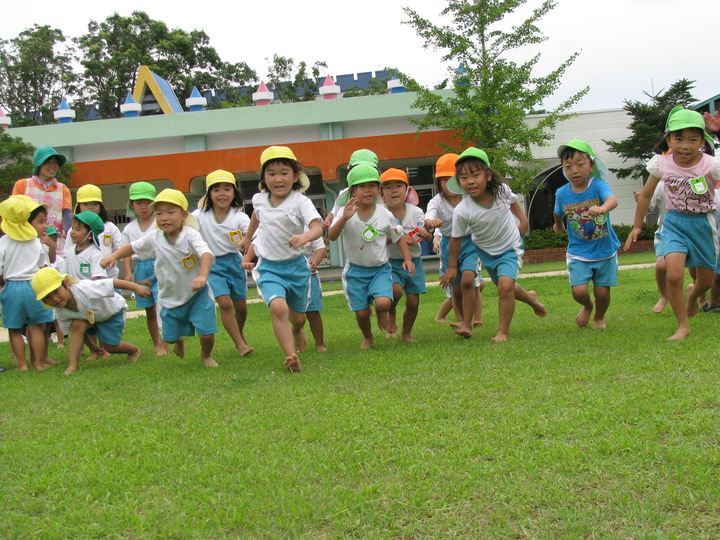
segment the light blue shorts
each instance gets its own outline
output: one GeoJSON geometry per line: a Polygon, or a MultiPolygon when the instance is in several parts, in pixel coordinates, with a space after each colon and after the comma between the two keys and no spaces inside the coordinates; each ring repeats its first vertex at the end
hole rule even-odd
{"type": "MultiPolygon", "coordinates": [[[[453,283],[459,283],[463,272],[468,271],[476,272],[478,264],[478,251],[470,235],[463,237],[458,258],[458,273],[453,283]]],[[[444,270],[448,268],[450,241],[450,237],[442,236],[440,246],[440,254],[441,266],[444,270]]]]}
{"type": "Polygon", "coordinates": [[[518,279],[519,272],[522,265],[522,258],[524,251],[522,248],[512,248],[498,255],[492,255],[478,248],[478,253],[483,266],[488,273],[493,283],[497,284],[499,276],[508,277],[514,280],[518,279]]]}
{"type": "MultiPolygon", "coordinates": [[[[475,275],[474,284],[475,288],[479,287],[484,280],[483,276],[481,275],[482,269],[482,263],[477,256],[477,263],[475,275]]],[[[453,297],[452,289],[452,285],[449,285],[444,288],[447,299],[453,297]]],[[[439,275],[442,276],[445,271],[441,258],[439,268],[439,275]]],[[[457,279],[455,282],[458,283],[457,279]]],[[[477,255],[477,248],[476,253],[477,255]]]]}
{"type": "Polygon", "coordinates": [[[673,211],[667,211],[663,218],[661,233],[663,248],[663,256],[673,253],[683,253],[687,255],[685,267],[690,268],[699,266],[715,271],[718,254],[717,219],[717,214],[713,212],[705,214],[686,214],[673,211]]]}
{"type": "Polygon", "coordinates": [[[217,333],[216,313],[214,301],[211,297],[207,286],[197,292],[186,304],[173,308],[161,308],[161,314],[163,339],[168,342],[174,342],[184,336],[192,336],[196,333],[201,336],[217,333]]]}
{"type": "Polygon", "coordinates": [[[656,258],[664,256],[664,250],[663,246],[662,237],[658,229],[654,234],[653,244],[655,252],[655,256],[656,258]]]}
{"type": "Polygon", "coordinates": [[[351,311],[356,312],[370,307],[375,299],[379,297],[386,297],[393,300],[392,285],[392,270],[389,263],[378,267],[366,267],[347,262],[342,274],[342,281],[347,303],[351,311]]]}
{"type": "Polygon", "coordinates": [[[93,323],[86,333],[91,336],[96,336],[101,343],[113,346],[119,345],[121,341],[125,326],[125,311],[124,309],[105,321],[93,323]]]}
{"type": "Polygon", "coordinates": [[[246,298],[247,294],[247,279],[245,270],[241,266],[241,258],[239,253],[231,253],[216,257],[211,269],[208,280],[214,296],[216,299],[220,296],[227,295],[233,300],[242,300],[246,298]]]}
{"type": "Polygon", "coordinates": [[[323,311],[322,290],[319,274],[315,273],[310,275],[310,292],[308,304],[306,310],[308,312],[316,312],[323,311]]]}
{"type": "Polygon", "coordinates": [[[415,265],[415,270],[412,276],[402,266],[404,261],[400,259],[389,259],[392,270],[392,276],[393,284],[398,283],[406,294],[422,294],[426,293],[425,276],[425,272],[422,263],[422,257],[418,257],[411,259],[415,265]]]}
{"type": "Polygon", "coordinates": [[[298,313],[303,313],[307,310],[310,276],[310,269],[304,255],[295,258],[281,261],[272,261],[261,259],[254,273],[259,292],[268,306],[276,297],[285,299],[289,308],[298,313]]]}
{"type": "MultiPolygon", "coordinates": [[[[158,286],[154,268],[155,262],[155,257],[143,260],[137,260],[133,273],[133,277],[136,283],[145,281],[150,283],[151,296],[146,298],[136,295],[136,306],[139,308],[148,308],[156,305],[158,297],[158,286]]],[[[147,286],[147,282],[142,284],[147,286]]]]}
{"type": "Polygon", "coordinates": [[[617,278],[618,266],[617,255],[606,259],[595,261],[582,261],[574,259],[568,261],[569,280],[571,287],[588,284],[591,280],[595,286],[608,287],[617,285],[617,278]]]}
{"type": "Polygon", "coordinates": [[[10,329],[18,330],[28,326],[33,326],[53,322],[55,317],[53,311],[44,307],[41,302],[36,299],[36,295],[29,281],[7,281],[0,294],[0,301],[2,308],[3,327],[10,329]]]}

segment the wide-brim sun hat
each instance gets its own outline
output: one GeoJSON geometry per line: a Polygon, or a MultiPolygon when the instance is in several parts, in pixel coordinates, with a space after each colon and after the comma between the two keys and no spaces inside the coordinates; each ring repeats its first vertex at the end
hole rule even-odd
{"type": "Polygon", "coordinates": [[[348,165],[349,169],[358,165],[368,165],[377,168],[379,163],[377,155],[372,151],[368,149],[360,149],[352,152],[348,165]]]}
{"type": "Polygon", "coordinates": [[[12,239],[18,241],[30,241],[38,236],[36,229],[28,222],[30,211],[25,200],[16,196],[11,196],[0,204],[0,216],[2,216],[2,221],[0,224],[0,229],[12,239]]]}
{"type": "Polygon", "coordinates": [[[48,204],[44,203],[39,203],[30,197],[26,195],[22,194],[17,194],[12,197],[22,200],[26,205],[28,209],[30,214],[40,207],[44,207],[47,211],[48,204]]]}
{"type": "MultiPolygon", "coordinates": [[[[261,170],[264,168],[265,164],[271,161],[284,159],[299,162],[291,149],[284,146],[270,146],[262,152],[260,159],[261,170]]],[[[300,171],[298,180],[301,188],[297,191],[304,192],[309,188],[310,184],[309,178],[305,172],[300,171]]],[[[260,184],[262,187],[262,182],[260,184]]]]}
{"type": "MultiPolygon", "coordinates": [[[[455,168],[457,169],[463,161],[470,159],[478,159],[483,162],[490,168],[490,161],[486,152],[476,147],[469,147],[458,156],[455,163],[455,168]]],[[[447,183],[447,189],[452,193],[459,195],[464,195],[465,193],[458,181],[455,172],[447,183]]]]}
{"type": "Polygon", "coordinates": [[[89,184],[80,187],[77,191],[76,196],[76,202],[78,203],[103,202],[102,193],[101,189],[94,185],[89,184]]]}
{"type": "Polygon", "coordinates": [[[126,206],[126,212],[129,217],[136,217],[136,215],[132,208],[131,201],[144,200],[154,201],[157,193],[157,191],[154,185],[148,182],[141,181],[131,184],[128,195],[128,202],[126,206]]]}
{"type": "Polygon", "coordinates": [[[37,175],[40,167],[49,159],[56,156],[61,167],[66,163],[67,159],[64,155],[58,152],[51,147],[48,146],[38,147],[33,156],[33,162],[34,166],[33,171],[33,175],[37,175]]]}
{"type": "MultiPolygon", "coordinates": [[[[151,206],[155,207],[159,203],[167,203],[175,205],[181,208],[182,210],[187,211],[188,207],[188,201],[184,194],[178,190],[170,188],[167,188],[158,193],[151,206]]],[[[196,230],[199,230],[199,223],[195,217],[190,214],[188,214],[183,221],[183,224],[196,230]]]]}
{"type": "Polygon", "coordinates": [[[711,147],[714,147],[714,141],[713,137],[709,135],[705,129],[705,123],[702,115],[695,110],[687,109],[680,105],[678,105],[671,110],[666,121],[665,135],[671,132],[678,131],[689,128],[696,128],[702,130],[706,141],[711,147]]]}
{"type": "Polygon", "coordinates": [[[435,178],[442,178],[446,177],[449,178],[455,175],[455,165],[459,156],[455,153],[449,153],[439,157],[435,164],[435,178]]]}
{"type": "MultiPolygon", "coordinates": [[[[593,168],[591,172],[592,177],[604,180],[608,176],[609,172],[608,166],[595,153],[591,147],[587,142],[578,139],[574,139],[558,147],[557,154],[560,159],[564,151],[569,148],[582,152],[588,155],[593,163],[593,168]]],[[[563,173],[565,175],[564,170],[563,173]]]]}
{"type": "Polygon", "coordinates": [[[375,182],[380,183],[380,175],[377,169],[372,166],[363,164],[353,167],[349,172],[347,178],[348,190],[340,195],[337,200],[337,204],[340,206],[344,206],[352,196],[352,187],[359,184],[371,182],[375,182]]]}

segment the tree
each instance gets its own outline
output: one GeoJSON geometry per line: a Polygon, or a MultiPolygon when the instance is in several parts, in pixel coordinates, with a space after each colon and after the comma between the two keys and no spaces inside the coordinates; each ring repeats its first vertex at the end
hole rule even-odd
{"type": "Polygon", "coordinates": [[[75,75],[72,68],[74,56],[73,48],[65,44],[66,39],[61,30],[35,24],[33,28],[25,30],[13,39],[0,41],[0,106],[12,113],[14,126],[23,126],[54,123],[53,112],[59,105],[62,98],[74,94],[75,75]]]}
{"type": "Polygon", "coordinates": [[[534,187],[532,181],[542,168],[533,157],[530,145],[546,145],[552,137],[551,130],[561,121],[571,116],[567,111],[589,91],[587,87],[563,101],[556,109],[539,119],[535,128],[526,123],[526,114],[541,107],[544,100],[556,91],[565,72],[577,58],[579,53],[573,53],[558,68],[543,76],[533,75],[540,56],[539,52],[520,64],[508,58],[518,56],[517,50],[529,47],[536,49],[546,38],[535,24],[557,5],[555,0],[544,0],[524,21],[506,31],[502,27],[503,19],[525,4],[528,0],[449,0],[440,15],[450,19],[450,25],[438,25],[422,17],[412,8],[403,8],[410,20],[403,23],[412,26],[425,41],[424,46],[445,51],[441,60],[463,67],[450,74],[454,93],[448,98],[421,86],[408,77],[400,76],[408,90],[415,90],[419,93],[412,107],[426,111],[424,118],[414,121],[420,131],[433,127],[457,131],[458,151],[472,144],[486,150],[493,166],[510,180],[515,191],[525,192],[534,187]]]}
{"type": "Polygon", "coordinates": [[[130,17],[123,17],[116,13],[100,23],[92,20],[88,26],[88,33],[75,40],[83,54],[81,59],[89,99],[96,104],[103,118],[120,117],[120,108],[130,90],[134,87],[138,68],[144,64],[167,81],[180,98],[189,96],[194,85],[201,89],[219,89],[227,86],[245,84],[256,79],[256,74],[244,63],[231,64],[222,61],[214,48],[209,45],[209,38],[205,32],[194,30],[189,33],[179,29],[168,29],[164,22],[153,20],[143,11],[134,11],[130,17]]]}
{"type": "Polygon", "coordinates": [[[639,101],[625,100],[623,108],[633,117],[629,127],[633,134],[621,141],[604,141],[608,146],[609,150],[624,158],[624,162],[633,161],[632,165],[611,170],[619,178],[647,178],[648,174],[645,169],[645,164],[654,154],[654,146],[659,142],[663,135],[667,117],[672,108],[678,105],[688,106],[697,100],[691,94],[695,81],[681,79],[671,85],[667,91],[653,95],[647,92],[643,92],[650,100],[650,104],[639,101]]]}
{"type": "MultiPolygon", "coordinates": [[[[6,131],[0,129],[0,198],[4,198],[10,195],[14,182],[21,178],[28,178],[32,175],[33,165],[33,155],[36,149],[33,145],[24,141],[19,137],[13,137],[6,131]]],[[[68,161],[60,168],[56,179],[68,185],[71,173],[75,171],[72,164],[68,161]]]]}
{"type": "Polygon", "coordinates": [[[327,64],[322,61],[317,61],[311,66],[309,74],[307,62],[301,61],[296,67],[294,59],[281,56],[275,54],[268,69],[268,82],[273,91],[278,95],[281,103],[311,101],[315,99],[319,89],[318,79],[321,74],[321,69],[327,69],[327,64]]]}

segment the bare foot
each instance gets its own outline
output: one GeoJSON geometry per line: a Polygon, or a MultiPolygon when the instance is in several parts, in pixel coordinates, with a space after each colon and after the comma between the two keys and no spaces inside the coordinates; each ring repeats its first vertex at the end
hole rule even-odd
{"type": "Polygon", "coordinates": [[[50,366],[56,365],[59,363],[53,359],[49,357],[46,357],[43,362],[44,362],[45,365],[50,366]]]}
{"type": "Polygon", "coordinates": [[[593,322],[592,328],[595,329],[605,329],[607,328],[606,323],[604,319],[595,319],[593,322]]]}
{"type": "Polygon", "coordinates": [[[534,311],[536,315],[540,317],[544,317],[547,315],[547,311],[544,305],[539,302],[537,293],[534,291],[528,291],[528,295],[530,298],[530,304],[534,311]]]}
{"type": "Polygon", "coordinates": [[[250,355],[254,350],[254,348],[246,345],[239,350],[241,358],[242,357],[246,357],[250,355]]]}
{"type": "Polygon", "coordinates": [[[418,343],[418,340],[417,340],[412,336],[409,334],[405,334],[401,336],[402,341],[409,343],[418,343]]]}
{"type": "Polygon", "coordinates": [[[24,365],[18,365],[17,368],[20,371],[26,372],[30,370],[26,364],[24,365]]]}
{"type": "Polygon", "coordinates": [[[56,348],[59,349],[63,349],[64,347],[64,342],[60,341],[56,344],[56,348]]]}
{"type": "Polygon", "coordinates": [[[219,367],[219,365],[212,357],[208,357],[206,358],[202,358],[203,365],[206,367],[211,367],[216,368],[214,367],[219,367]]]}
{"type": "Polygon", "coordinates": [[[393,331],[393,332],[388,331],[385,335],[386,338],[396,338],[397,336],[397,331],[393,331]]]}
{"type": "Polygon", "coordinates": [[[284,366],[288,371],[295,372],[300,372],[301,368],[299,360],[297,354],[291,354],[293,355],[287,356],[284,362],[284,366]]]}
{"type": "Polygon", "coordinates": [[[483,322],[479,320],[475,320],[474,319],[473,324],[474,327],[483,326],[483,322]]]}
{"type": "Polygon", "coordinates": [[[153,348],[156,356],[164,356],[168,354],[168,347],[167,342],[162,342],[153,348]]]}
{"type": "Polygon", "coordinates": [[[94,361],[98,359],[98,353],[96,352],[91,352],[85,360],[87,362],[89,362],[94,361]]]}
{"type": "Polygon", "coordinates": [[[450,327],[454,329],[457,329],[462,327],[462,324],[457,322],[452,322],[451,324],[450,322],[450,327]]]}
{"type": "Polygon", "coordinates": [[[293,333],[295,349],[295,353],[302,353],[305,349],[307,345],[307,341],[304,330],[302,328],[298,330],[293,329],[293,333]]]}
{"type": "Polygon", "coordinates": [[[592,303],[591,306],[583,306],[576,317],[575,321],[578,327],[583,328],[587,327],[589,322],[593,307],[592,303]]]}
{"type": "Polygon", "coordinates": [[[498,331],[496,335],[492,339],[491,337],[491,342],[504,342],[508,341],[508,335],[506,332],[498,331]]]}
{"type": "Polygon", "coordinates": [[[454,331],[457,335],[464,338],[465,339],[469,339],[472,335],[472,331],[468,329],[462,328],[461,328],[454,331]]]}
{"type": "Polygon", "coordinates": [[[325,344],[323,343],[317,343],[315,347],[318,352],[327,352],[327,348],[325,344]]]}
{"type": "Polygon", "coordinates": [[[364,338],[362,342],[361,341],[360,349],[363,350],[371,348],[373,344],[373,338],[371,337],[369,338],[364,338]]]}
{"type": "Polygon", "coordinates": [[[653,312],[656,313],[662,313],[664,310],[668,302],[668,298],[665,296],[661,296],[653,308],[653,312]]]}
{"type": "Polygon", "coordinates": [[[49,366],[47,365],[43,362],[34,362],[31,364],[33,369],[39,370],[43,370],[48,368],[49,366]]]}
{"type": "Polygon", "coordinates": [[[698,308],[698,302],[697,298],[693,300],[689,297],[688,296],[687,305],[686,303],[687,316],[689,317],[693,317],[697,314],[698,308]]]}
{"type": "Polygon", "coordinates": [[[77,367],[68,367],[64,372],[63,374],[66,375],[66,376],[71,374],[77,370],[77,367]]]}
{"type": "Polygon", "coordinates": [[[126,360],[130,362],[135,363],[138,359],[141,354],[141,350],[137,347],[136,346],[136,351],[126,356],[126,360]]]}
{"type": "Polygon", "coordinates": [[[435,322],[440,323],[448,323],[450,322],[449,319],[448,319],[444,317],[437,317],[437,315],[434,319],[435,322]]]}
{"type": "Polygon", "coordinates": [[[174,354],[180,358],[184,358],[185,352],[184,342],[184,338],[180,338],[178,341],[173,344],[172,350],[174,354]]]}
{"type": "Polygon", "coordinates": [[[685,328],[678,328],[678,329],[672,336],[667,339],[669,340],[681,340],[690,335],[690,331],[689,327],[685,328]]]}

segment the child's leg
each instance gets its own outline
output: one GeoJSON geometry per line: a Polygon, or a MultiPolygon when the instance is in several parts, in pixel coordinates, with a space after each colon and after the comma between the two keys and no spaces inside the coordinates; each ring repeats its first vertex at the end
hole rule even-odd
{"type": "Polygon", "coordinates": [[[667,288],[668,299],[678,324],[676,331],[668,340],[678,340],[683,339],[690,334],[690,329],[688,320],[687,305],[685,299],[684,286],[686,253],[668,253],[665,258],[666,262],[667,288]]]}
{"type": "Polygon", "coordinates": [[[23,339],[22,329],[8,329],[8,334],[12,353],[15,360],[20,371],[28,371],[28,367],[25,352],[25,343],[23,339]]]}
{"type": "MultiPolygon", "coordinates": [[[[715,308],[720,308],[720,274],[715,273],[713,279],[713,283],[711,287],[710,296],[710,307],[715,308]]],[[[713,309],[712,311],[718,311],[713,309]]]]}
{"type": "Polygon", "coordinates": [[[473,326],[482,326],[482,314],[483,304],[482,291],[485,286],[485,281],[482,281],[475,289],[476,302],[476,306],[475,308],[473,326]]]}
{"type": "Polygon", "coordinates": [[[156,306],[145,307],[147,327],[153,342],[154,350],[157,356],[164,356],[168,351],[166,342],[162,338],[158,322],[159,320],[157,304],[156,306]]]}
{"type": "Polygon", "coordinates": [[[575,321],[578,327],[583,328],[588,326],[594,305],[589,293],[589,286],[587,283],[579,285],[571,287],[573,299],[582,306],[581,311],[576,315],[575,321]]]}
{"type": "Polygon", "coordinates": [[[462,274],[460,284],[461,296],[461,300],[458,304],[461,308],[461,316],[459,329],[455,331],[458,335],[467,338],[472,336],[473,321],[476,305],[475,286],[474,282],[476,273],[470,270],[465,270],[462,274]]]}
{"type": "Polygon", "coordinates": [[[692,289],[688,291],[687,310],[688,317],[692,317],[698,312],[698,304],[703,302],[706,297],[706,293],[712,286],[715,274],[713,270],[702,267],[695,267],[695,280],[692,289]]]}
{"type": "Polygon", "coordinates": [[[450,298],[446,298],[441,305],[438,313],[435,318],[435,322],[444,323],[450,322],[448,321],[447,316],[453,307],[453,300],[452,295],[450,298]]]}
{"type": "Polygon", "coordinates": [[[86,333],[90,326],[89,322],[82,320],[73,320],[70,331],[70,337],[68,351],[68,355],[69,363],[68,368],[64,371],[64,375],[69,375],[78,369],[79,360],[84,348],[86,333]]]}
{"type": "Polygon", "coordinates": [[[181,337],[174,341],[170,341],[166,342],[173,345],[172,350],[175,355],[180,358],[184,358],[185,352],[184,339],[185,338],[181,337]]]}
{"type": "Polygon", "coordinates": [[[536,315],[540,317],[545,317],[547,314],[547,308],[539,301],[537,293],[534,291],[527,291],[516,282],[515,285],[515,298],[531,307],[536,315]]]}
{"type": "Polygon", "coordinates": [[[221,319],[223,325],[241,356],[249,354],[252,350],[247,345],[242,337],[238,324],[234,310],[234,305],[229,295],[221,295],[215,299],[220,309],[221,319]]]}
{"type": "Polygon", "coordinates": [[[201,346],[201,359],[205,367],[220,367],[212,357],[212,353],[214,346],[214,334],[208,334],[206,335],[199,335],[199,338],[201,346]]]}
{"type": "Polygon", "coordinates": [[[111,345],[101,342],[101,346],[108,352],[112,354],[127,354],[126,360],[132,362],[136,362],[140,355],[141,351],[138,347],[134,345],[124,341],[120,341],[119,345],[111,345]]]}
{"type": "Polygon", "coordinates": [[[668,302],[667,291],[667,287],[666,264],[664,256],[660,256],[656,258],[655,269],[655,278],[660,297],[659,299],[653,308],[653,312],[657,313],[661,313],[664,309],[668,302]]]}
{"type": "Polygon", "coordinates": [[[303,312],[298,312],[289,308],[288,317],[291,324],[294,343],[294,349],[296,353],[300,353],[304,351],[307,346],[307,340],[304,331],[304,325],[306,321],[306,314],[303,312]]]}
{"type": "Polygon", "coordinates": [[[90,354],[86,359],[86,361],[93,361],[100,357],[107,358],[110,356],[108,352],[103,349],[97,344],[97,340],[94,336],[90,336],[85,334],[84,338],[84,342],[90,350],[90,354]]]}
{"type": "Polygon", "coordinates": [[[327,348],[324,342],[324,327],[320,311],[308,311],[306,315],[309,326],[315,342],[316,351],[327,352],[327,348]]]}
{"type": "Polygon", "coordinates": [[[393,298],[387,313],[386,323],[385,327],[386,333],[386,337],[397,337],[397,306],[403,295],[403,290],[400,283],[394,283],[392,288],[393,292],[393,298]]]}
{"type": "Polygon", "coordinates": [[[48,355],[48,342],[47,325],[44,323],[40,325],[30,325],[26,327],[30,356],[31,365],[36,369],[43,369],[48,366],[45,361],[48,355]]]}
{"type": "Polygon", "coordinates": [[[285,298],[278,297],[271,301],[269,307],[273,329],[279,344],[285,355],[285,366],[288,370],[295,371],[299,371],[300,367],[296,349],[294,331],[290,327],[290,311],[285,298]]]}
{"type": "Polygon", "coordinates": [[[363,336],[363,340],[359,349],[367,349],[371,347],[373,343],[371,316],[372,312],[369,307],[362,310],[356,311],[356,318],[357,324],[363,336]]]}
{"type": "MultiPolygon", "coordinates": [[[[692,279],[692,283],[688,287],[688,298],[692,294],[695,283],[697,280],[697,267],[690,267],[688,271],[692,279]]],[[[707,300],[705,292],[698,295],[699,304],[704,304],[707,300]]]]}
{"type": "Polygon", "coordinates": [[[498,276],[497,286],[498,294],[498,329],[496,335],[490,340],[496,342],[507,341],[509,332],[509,327],[514,313],[515,303],[515,280],[506,276],[498,276]]]}
{"type": "Polygon", "coordinates": [[[244,329],[247,318],[247,304],[246,299],[233,300],[233,302],[235,317],[237,323],[241,338],[248,350],[243,355],[247,355],[254,351],[254,348],[249,346],[244,333],[244,329]]]}
{"type": "Polygon", "coordinates": [[[600,328],[606,328],[605,315],[610,304],[611,294],[611,288],[608,286],[599,286],[595,285],[593,292],[595,300],[595,314],[592,327],[595,329],[600,328]]]}
{"type": "Polygon", "coordinates": [[[405,309],[403,317],[402,335],[401,336],[403,341],[410,342],[418,342],[415,338],[412,337],[411,332],[418,314],[420,298],[420,294],[408,293],[406,297],[405,309]]]}

